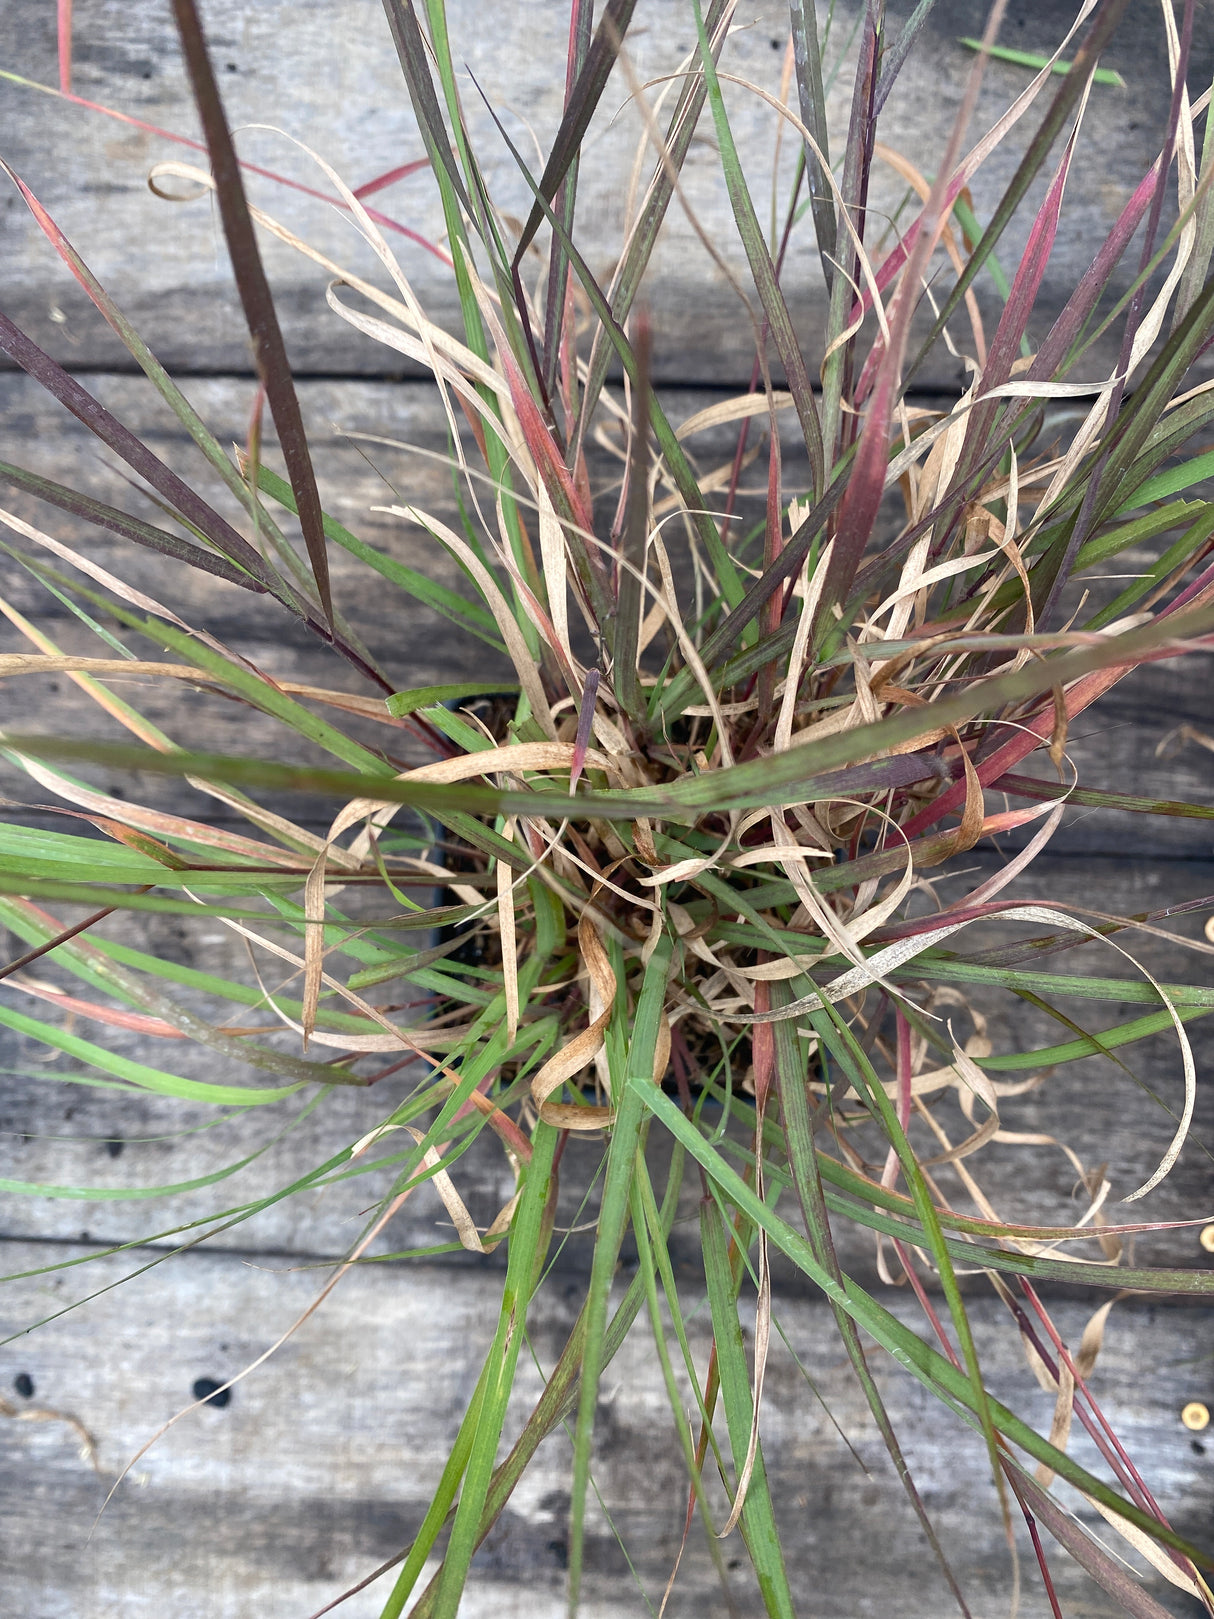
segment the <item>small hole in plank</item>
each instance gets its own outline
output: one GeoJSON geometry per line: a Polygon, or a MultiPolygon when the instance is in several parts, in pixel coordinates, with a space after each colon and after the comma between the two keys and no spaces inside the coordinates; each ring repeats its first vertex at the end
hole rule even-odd
{"type": "Polygon", "coordinates": [[[221,1409],[229,1405],[232,1391],[213,1378],[201,1377],[194,1382],[192,1390],[195,1399],[206,1402],[221,1409]]]}

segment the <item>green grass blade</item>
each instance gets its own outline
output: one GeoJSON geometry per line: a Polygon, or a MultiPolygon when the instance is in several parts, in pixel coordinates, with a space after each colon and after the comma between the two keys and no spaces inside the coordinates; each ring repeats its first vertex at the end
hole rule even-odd
{"type": "Polygon", "coordinates": [[[531,814],[549,804],[563,815],[572,808],[622,821],[658,810],[671,819],[691,818],[700,810],[743,809],[802,801],[815,776],[915,739],[932,725],[959,723],[1015,698],[1037,695],[1093,670],[1133,662],[1164,644],[1202,633],[1214,620],[1214,603],[1205,603],[1114,637],[1101,638],[1103,644],[1039,661],[1016,672],[972,683],[967,690],[933,703],[931,715],[917,708],[827,737],[818,744],[712,772],[668,788],[654,787],[567,798],[559,794],[518,794],[461,786],[443,786],[320,769],[292,767],[223,755],[179,751],[169,754],[123,744],[105,744],[74,739],[10,735],[6,741],[11,751],[49,760],[84,760],[171,775],[193,774],[238,785],[325,792],[347,797],[370,796],[417,806],[441,815],[447,809],[531,814]]]}
{"type": "MultiPolygon", "coordinates": [[[[1152,799],[1082,787],[1068,788],[1037,779],[1009,773],[999,778],[993,785],[996,789],[1038,801],[1065,801],[1078,806],[1201,820],[1214,819],[1214,806],[1184,801],[1152,799]]],[[[1160,576],[1170,570],[1164,563],[1160,568],[1160,576]]],[[[1090,627],[1100,628],[1094,619],[1090,627]]],[[[1214,531],[1214,515],[1210,525],[1214,531]]],[[[1177,546],[1187,544],[1183,539],[1177,546]]]]}
{"type": "Polygon", "coordinates": [[[0,166],[18,188],[42,230],[65,262],[80,285],[200,449],[242,504],[248,505],[248,490],[238,471],[175,383],[87,266],[77,251],[29,188],[6,163],[0,160],[0,166]]]}
{"type": "Polygon", "coordinates": [[[694,0],[701,66],[704,73],[724,173],[735,220],[776,350],[779,356],[796,409],[809,460],[814,500],[824,492],[826,484],[822,427],[805,363],[750,195],[734,141],[699,0],[694,0]]]}
{"type": "Polygon", "coordinates": [[[1182,465],[1149,479],[1132,492],[1118,509],[1118,513],[1142,507],[1156,500],[1169,498],[1214,475],[1214,452],[1208,452],[1191,458],[1182,465]]]}
{"type": "MultiPolygon", "coordinates": [[[[505,648],[496,632],[492,615],[479,604],[456,594],[427,576],[366,544],[329,515],[323,514],[323,523],[326,536],[382,576],[460,627],[468,631],[505,656],[505,648]]],[[[287,482],[264,465],[258,467],[258,487],[295,516],[296,510],[294,496],[287,482]]]]}
{"type": "MultiPolygon", "coordinates": [[[[806,1049],[797,1036],[791,1019],[774,1023],[775,1071],[789,1164],[810,1243],[818,1261],[842,1288],[842,1274],[838,1265],[808,1107],[806,1049]]],[[[855,1323],[841,1305],[832,1300],[831,1306],[849,1358],[896,1471],[962,1614],[968,1619],[969,1610],[911,1474],[879,1390],[866,1360],[855,1323]]],[[[792,997],[788,984],[776,983],[771,986],[772,1009],[787,1005],[792,997]]]]}
{"type": "Polygon", "coordinates": [[[0,463],[0,480],[69,513],[148,548],[248,589],[262,592],[279,589],[277,581],[268,581],[264,567],[256,574],[173,534],[50,480],[6,463],[0,463]]]}
{"type": "Polygon", "coordinates": [[[496,695],[510,688],[508,681],[505,686],[499,681],[457,683],[422,687],[394,693],[385,700],[388,712],[395,717],[405,717],[421,709],[440,703],[444,704],[482,695],[496,695]]]}
{"type": "MultiPolygon", "coordinates": [[[[987,53],[991,58],[1014,65],[1026,67],[1038,73],[1050,63],[1048,57],[999,45],[987,46],[987,53]]],[[[1112,69],[1096,68],[1092,75],[1093,82],[1123,89],[1127,88],[1126,81],[1120,73],[1112,69]]],[[[1072,64],[1063,58],[1052,63],[1051,72],[1056,75],[1063,76],[1072,72],[1072,64]]],[[[978,51],[983,49],[982,41],[973,37],[959,36],[959,43],[971,50],[978,51]]]]}
{"type": "Polygon", "coordinates": [[[1074,71],[1068,73],[1003,194],[979,242],[975,246],[961,275],[942,304],[930,331],[911,364],[903,372],[903,390],[912,386],[914,377],[963,300],[965,294],[1002,237],[1081,96],[1090,64],[1105,50],[1127,8],[1130,0],[1107,0],[1097,12],[1074,63],[1074,71]]]}
{"type": "MultiPolygon", "coordinates": [[[[694,1394],[702,1426],[720,1470],[724,1473],[724,1459],[719,1449],[705,1394],[702,1390],[679,1301],[678,1287],[668,1245],[668,1225],[657,1206],[647,1168],[642,1155],[638,1155],[637,1189],[646,1223],[646,1245],[655,1261],[670,1317],[683,1360],[687,1378],[694,1394]]],[[[681,1145],[677,1142],[671,1144],[681,1166],[685,1154],[681,1145]]],[[[700,1470],[697,1464],[695,1471],[698,1478],[700,1470]]]]}
{"type": "Polygon", "coordinates": [[[27,338],[8,318],[0,314],[0,349],[48,391],[87,428],[173,506],[194,530],[202,534],[219,552],[256,579],[265,573],[260,556],[236,530],[132,433],[83,388],[81,384],[27,338]]]}
{"type": "MultiPolygon", "coordinates": [[[[527,1313],[543,1253],[539,1245],[540,1228],[548,1195],[557,1131],[540,1120],[532,1137],[532,1156],[521,1201],[512,1224],[506,1280],[498,1326],[483,1373],[483,1391],[435,1604],[436,1619],[455,1619],[478,1540],[478,1530],[493,1475],[493,1469],[525,1327],[527,1313]]],[[[392,1613],[391,1604],[385,1611],[385,1619],[392,1613]]]]}
{"type": "Polygon", "coordinates": [[[295,1094],[306,1081],[329,1083],[340,1077],[333,1069],[288,1058],[283,1061],[311,1071],[292,1085],[276,1088],[222,1085],[187,1079],[113,1053],[82,1038],[17,1012],[0,1003],[0,1024],[139,1088],[153,1093],[222,1106],[251,1107],[275,1103],[295,1094]]]}
{"type": "MultiPolygon", "coordinates": [[[[691,1488],[723,1590],[728,1590],[728,1576],[703,1486],[701,1470],[697,1464],[695,1440],[684,1409],[682,1393],[678,1385],[666,1340],[660,1309],[653,1239],[649,1221],[657,1212],[651,1195],[643,1199],[641,1188],[648,1181],[643,1153],[638,1153],[637,1176],[632,1189],[632,1222],[654,1343],[671,1413],[691,1488]]],[[[685,1351],[685,1360],[703,1420],[707,1415],[686,1344],[686,1332],[676,1295],[668,1287],[665,1295],[678,1340],[685,1351]]]]}
{"type": "Polygon", "coordinates": [[[607,82],[635,10],[636,0],[608,0],[584,64],[568,97],[568,103],[539,183],[537,199],[524,226],[515,251],[515,265],[521,263],[523,255],[544,221],[543,203],[551,204],[580,152],[589,125],[605,91],[607,82]]]}
{"type": "Polygon", "coordinates": [[[143,626],[145,634],[212,675],[263,712],[271,715],[352,768],[364,771],[371,775],[393,775],[393,769],[374,753],[354,741],[335,726],[321,719],[266,679],[252,673],[235,660],[226,658],[202,641],[178,631],[161,621],[148,619],[143,626]]]}
{"type": "MultiPolygon", "coordinates": [[[[838,1298],[861,1327],[871,1334],[913,1376],[979,1431],[982,1427],[971,1405],[974,1396],[970,1380],[845,1275],[842,1290],[814,1258],[808,1242],[758,1199],[753,1191],[659,1090],[633,1083],[644,1104],[684,1146],[734,1206],[764,1228],[775,1245],[829,1297],[838,1298]]],[[[1100,1499],[1107,1507],[1162,1543],[1189,1557],[1202,1568],[1214,1568],[1214,1555],[1199,1549],[1126,1500],[1038,1434],[998,1400],[988,1398],[991,1419],[999,1432],[1079,1489],[1100,1499]]]]}
{"type": "MultiPolygon", "coordinates": [[[[790,9],[794,57],[802,121],[813,136],[823,160],[829,165],[829,143],[815,0],[791,0],[790,9]]],[[[834,199],[817,153],[807,146],[805,154],[811,209],[823,274],[829,295],[832,285],[837,226],[834,199]]]]}
{"type": "Polygon", "coordinates": [[[278,1138],[274,1138],[232,1164],[202,1176],[168,1184],[113,1187],[93,1187],[26,1182],[0,1177],[0,1192],[63,1200],[103,1203],[141,1201],[186,1194],[221,1182],[240,1172],[270,1150],[278,1138]]]}
{"type": "Polygon", "coordinates": [[[568,1559],[570,1614],[576,1614],[581,1586],[586,1501],[593,1429],[603,1357],[609,1293],[627,1220],[630,1192],[645,1113],[638,1090],[628,1080],[642,1077],[652,1087],[654,1057],[673,947],[669,934],[661,934],[646,967],[627,1053],[627,1072],[618,1076],[615,1120],[612,1131],[587,1298],[587,1324],[574,1444],[568,1559]]]}
{"type": "MultiPolygon", "coordinates": [[[[513,1490],[543,1439],[570,1414],[576,1401],[587,1325],[588,1303],[583,1306],[546,1386],[512,1451],[495,1472],[480,1525],[478,1545],[485,1537],[507,1504],[513,1490]]],[[[606,1366],[622,1346],[644,1301],[644,1283],[638,1275],[628,1288],[604,1334],[602,1367],[606,1366]]],[[[659,1227],[664,1240],[674,1220],[681,1183],[681,1157],[675,1153],[659,1217],[659,1227]]],[[[432,1619],[433,1605],[442,1571],[436,1574],[412,1611],[409,1619],[432,1619]]]]}
{"type": "Polygon", "coordinates": [[[382,1610],[381,1619],[399,1619],[448,1516],[468,1464],[479,1427],[491,1362],[487,1360],[480,1375],[438,1485],[431,1498],[424,1518],[405,1557],[404,1565],[382,1610]]]}
{"type": "Polygon", "coordinates": [[[919,0],[915,9],[903,25],[896,40],[885,46],[882,53],[880,77],[874,99],[874,114],[880,113],[915,40],[926,23],[936,0],[919,0]]]}
{"type": "MultiPolygon", "coordinates": [[[[700,1205],[700,1232],[719,1372],[721,1393],[736,1473],[740,1475],[750,1447],[753,1407],[750,1378],[728,1255],[729,1237],[717,1202],[710,1199],[700,1205]]],[[[775,1619],[796,1619],[760,1444],[755,1451],[754,1462],[741,1519],[743,1535],[758,1581],[765,1611],[775,1619]]]]}
{"type": "Polygon", "coordinates": [[[650,522],[649,476],[650,464],[650,330],[647,317],[638,317],[634,346],[637,357],[639,381],[632,391],[632,417],[626,478],[627,504],[617,590],[616,615],[609,638],[613,655],[614,688],[622,711],[638,723],[644,713],[639,664],[639,632],[644,603],[644,574],[650,522]]]}
{"type": "MultiPolygon", "coordinates": [[[[625,326],[649,264],[679,176],[698,127],[706,92],[702,75],[691,75],[684,84],[666,130],[664,144],[668,161],[658,161],[622,260],[615,276],[608,311],[621,330],[625,326]]],[[[578,418],[578,442],[584,437],[606,378],[614,341],[604,325],[605,343],[596,336],[592,350],[578,418]]],[[[730,0],[711,0],[704,22],[710,34],[716,39],[730,0]]],[[[563,244],[566,234],[563,219],[557,237],[563,244]]],[[[718,52],[725,41],[718,39],[718,52]]]]}
{"type": "MultiPolygon", "coordinates": [[[[1191,1268],[1112,1267],[1106,1263],[1044,1258],[945,1237],[949,1253],[956,1263],[1037,1278],[1108,1288],[1114,1285],[1152,1294],[1203,1297],[1214,1293],[1214,1271],[1191,1268]]],[[[926,1237],[911,1200],[858,1174],[820,1150],[817,1155],[818,1173],[827,1186],[823,1193],[826,1209],[875,1231],[895,1237],[912,1247],[927,1247],[926,1237]]],[[[1052,1242],[1075,1239],[1078,1234],[1073,1227],[1017,1227],[941,1213],[942,1228],[1008,1241],[1052,1242]]],[[[753,1129],[753,1111],[710,1085],[711,1095],[747,1129],[753,1129]]],[[[740,1143],[724,1137],[722,1149],[749,1167],[754,1156],[740,1143]]],[[[785,1150],[786,1134],[767,1120],[764,1135],[776,1152],[785,1150]]],[[[770,1163],[766,1171],[770,1181],[796,1186],[796,1175],[770,1163]]]]}

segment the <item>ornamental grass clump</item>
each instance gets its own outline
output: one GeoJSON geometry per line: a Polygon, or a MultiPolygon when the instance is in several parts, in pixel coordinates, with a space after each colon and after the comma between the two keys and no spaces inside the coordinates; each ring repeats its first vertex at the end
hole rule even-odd
{"type": "MultiPolygon", "coordinates": [[[[385,1169],[392,1185],[321,1297],[372,1247],[404,1200],[432,1181],[465,1249],[506,1252],[497,1328],[429,1513],[401,1556],[384,1614],[455,1615],[474,1555],[545,1436],[564,1423],[572,1437],[568,1601],[579,1602],[597,1397],[626,1334],[649,1331],[687,1475],[688,1524],[743,1540],[764,1612],[794,1613],[761,1438],[775,1256],[824,1294],[860,1389],[962,1613],[967,1611],[868,1364],[875,1344],[983,1437],[1004,1522],[1025,1514],[1054,1612],[1047,1533],[1133,1614],[1159,1610],[1050,1489],[1061,1479],[1208,1612],[1210,1554],[1171,1529],[1056,1333],[1036,1284],[1194,1296],[1214,1291],[1210,1271],[1134,1268],[1125,1239],[1160,1222],[1108,1223],[1104,1174],[1086,1170],[1075,1224],[1008,1223],[983,1193],[984,1151],[1001,1137],[1000,1102],[1050,1068],[1168,1031],[1184,1090],[1167,1151],[1117,1196],[1142,1200],[1167,1177],[1189,1134],[1197,1083],[1185,1023],[1214,1008],[1214,990],[1121,973],[1156,922],[1032,894],[1033,867],[1069,806],[1210,818],[1211,808],[1080,783],[1068,757],[1069,727],[1132,670],[1214,647],[1214,505],[1202,497],[1214,393],[1193,368],[1214,338],[1209,100],[1185,89],[1195,5],[1162,6],[1174,85],[1163,147],[1052,323],[1036,313],[1087,100],[1127,0],[1091,0],[989,133],[970,126],[1004,5],[996,3],[935,177],[877,142],[883,107],[932,6],[925,0],[898,33],[871,0],[846,58],[855,89],[844,147],[828,141],[824,84],[846,54],[808,0],[794,0],[784,99],[730,71],[731,0],[686,0],[695,48],[661,84],[640,83],[628,47],[645,7],[571,0],[565,115],[540,166],[496,123],[532,199],[522,220],[496,207],[443,0],[384,0],[441,210],[463,330],[445,331],[416,301],[398,239],[318,154],[316,180],[379,260],[377,279],[354,274],[249,202],[194,0],[173,3],[210,162],[160,164],[154,179],[214,195],[261,380],[247,445],[220,444],[23,181],[8,171],[43,231],[205,458],[171,467],[2,315],[0,349],[93,432],[146,499],[139,517],[22,467],[0,465],[18,513],[2,512],[5,555],[48,588],[97,639],[94,656],[66,655],[13,611],[29,650],[0,658],[2,674],[66,672],[129,739],[6,732],[4,756],[65,807],[62,831],[4,825],[0,917],[22,944],[6,968],[0,1022],[74,1058],[82,1079],[288,1118],[348,1086],[367,1089],[361,1128],[278,1199],[385,1169]],[[324,511],[259,244],[268,234],[325,272],[332,315],[428,372],[445,412],[459,526],[399,495],[383,507],[459,567],[460,592],[376,550],[324,511]],[[751,388],[676,422],[655,390],[645,275],[669,209],[686,208],[755,333],[751,388]],[[290,614],[356,670],[362,693],[285,683],[138,588],[140,546],[263,596],[267,627],[290,614]],[[554,1253],[557,1169],[571,1135],[602,1145],[601,1174],[586,1183],[594,1245],[576,1325],[508,1454],[502,1440],[531,1309],[554,1253]],[[354,600],[334,601],[327,560],[337,547],[365,565],[367,590],[411,595],[494,660],[484,680],[410,689],[408,647],[364,645],[354,600]],[[597,277],[579,249],[579,163],[613,96],[641,109],[638,179],[612,275],[597,277]],[[115,676],[172,684],[277,721],[284,743],[275,757],[191,751],[115,692],[115,676]],[[1059,1398],[1048,1439],[995,1396],[977,1351],[958,1272],[986,1277],[1059,1398]],[[250,946],[251,978],[232,982],[111,941],[104,918],[130,910],[234,929],[250,946]],[[730,115],[758,95],[797,162],[769,225],[738,157],[730,115]],[[693,139],[714,141],[750,277],[743,286],[687,201],[680,179],[693,139]],[[46,1020],[60,1013],[209,1047],[214,1080],[185,1080],[46,1020]],[[681,1194],[696,1195],[711,1358],[695,1360],[668,1245],[681,1194]],[[999,996],[1064,1007],[1065,1040],[1027,1054],[994,1052],[981,1009],[999,996]],[[923,1308],[920,1330],[840,1269],[834,1234],[862,1227],[923,1308]],[[460,1194],[461,1159],[486,1131],[500,1142],[515,1188],[496,1220],[478,1228],[460,1194]],[[131,572],[121,579],[55,536],[58,511],[130,541],[131,572]],[[970,181],[1014,130],[1024,150],[987,222],[975,218],[970,181]],[[917,403],[916,377],[945,343],[966,372],[960,399],[917,403]],[[908,190],[895,230],[865,209],[873,163],[891,163],[908,190]],[[798,331],[784,289],[809,273],[825,277],[825,330],[798,331]],[[198,820],[141,803],[137,784],[168,775],[198,792],[198,820]],[[1072,1410],[1109,1461],[1111,1484],[1067,1453],[1072,1410]],[[1127,1021],[1087,1035],[1075,999],[1139,1004],[1127,1021]],[[966,852],[1022,828],[1012,853],[977,881],[966,852]],[[299,792],[333,801],[325,836],[292,819],[299,792]],[[736,450],[708,467],[697,439],[732,423],[736,450]],[[406,1099],[377,1110],[376,1080],[404,1069],[406,1099]],[[1028,208],[1021,261],[1001,268],[1000,245],[1028,208]],[[132,776],[122,798],[86,782],[95,766],[132,776]],[[616,456],[616,486],[594,487],[591,447],[616,456]],[[986,331],[974,286],[1002,299],[986,331]],[[328,757],[323,767],[289,762],[303,743],[328,757]],[[637,1267],[613,1292],[624,1243],[637,1267]],[[216,798],[247,827],[207,818],[216,798]]],[[[264,1199],[208,1221],[203,1237],[267,1207],[264,1199]]]]}

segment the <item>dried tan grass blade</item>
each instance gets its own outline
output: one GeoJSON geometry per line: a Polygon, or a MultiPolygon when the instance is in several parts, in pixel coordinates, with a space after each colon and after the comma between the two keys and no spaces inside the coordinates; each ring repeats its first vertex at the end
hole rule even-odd
{"type": "Polygon", "coordinates": [[[605,1028],[610,1018],[617,991],[616,978],[592,918],[584,912],[578,924],[578,940],[584,964],[603,1004],[602,1009],[584,1029],[542,1065],[531,1081],[531,1099],[541,1117],[556,1128],[584,1132],[596,1131],[610,1124],[614,1108],[595,1105],[589,1106],[555,1102],[550,1099],[564,1083],[589,1066],[603,1046],[605,1028]]]}
{"type": "Polygon", "coordinates": [[[512,612],[496,582],[464,539],[440,521],[414,507],[389,506],[375,509],[405,518],[430,532],[455,554],[474,579],[492,613],[536,720],[555,742],[556,733],[549,706],[540,683],[538,673],[512,612]]]}
{"type": "MultiPolygon", "coordinates": [[[[503,988],[506,1004],[507,1045],[512,1046],[517,1035],[520,1015],[520,996],[518,976],[518,957],[513,870],[500,856],[496,862],[497,906],[499,934],[502,957],[503,988]]],[[[508,820],[502,830],[502,836],[513,842],[514,820],[508,820]]]]}

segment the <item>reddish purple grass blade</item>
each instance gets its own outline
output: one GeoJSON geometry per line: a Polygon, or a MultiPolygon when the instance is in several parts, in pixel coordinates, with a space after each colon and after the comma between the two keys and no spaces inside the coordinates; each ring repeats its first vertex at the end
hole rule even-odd
{"type": "Polygon", "coordinates": [[[1090,1538],[1080,1525],[1025,1473],[1010,1463],[1005,1466],[1005,1473],[1018,1499],[1047,1529],[1085,1571],[1135,1619],[1169,1619],[1168,1612],[1140,1586],[1134,1576],[1090,1538]]]}
{"type": "Polygon", "coordinates": [[[598,669],[593,669],[587,674],[581,702],[570,777],[570,794],[573,794],[583,769],[591,735],[596,699],[601,677],[598,669]]]}
{"type": "MultiPolygon", "coordinates": [[[[589,124],[601,98],[621,44],[631,22],[637,0],[609,0],[576,82],[567,96],[566,109],[538,186],[541,197],[550,205],[580,151],[589,124]]],[[[544,221],[545,211],[536,199],[516,248],[514,263],[516,268],[544,221]]]]}
{"type": "Polygon", "coordinates": [[[1162,160],[1161,156],[1139,183],[1115,224],[1042,344],[1029,373],[1032,380],[1055,379],[1066,356],[1107,284],[1108,279],[1141,222],[1153,195],[1162,160]]]}
{"type": "Polygon", "coordinates": [[[354,189],[352,194],[360,201],[429,166],[429,158],[419,158],[391,170],[354,189]]]}
{"type": "MultiPolygon", "coordinates": [[[[78,107],[97,113],[176,144],[206,154],[204,143],[73,93],[60,90],[63,99],[78,107]]],[[[349,205],[342,199],[253,163],[241,159],[240,165],[243,170],[269,180],[275,184],[321,200],[336,208],[349,212],[349,205]]],[[[385,230],[400,234],[440,260],[447,268],[451,267],[451,256],[440,246],[393,218],[372,208],[366,208],[367,215],[385,230]]],[[[29,87],[50,94],[56,94],[49,87],[29,81],[29,87]]]]}
{"type": "Polygon", "coordinates": [[[17,467],[0,462],[0,480],[87,521],[223,579],[263,594],[269,587],[258,577],[253,577],[224,558],[128,514],[17,467]]]}
{"type": "MultiPolygon", "coordinates": [[[[565,303],[568,279],[568,262],[560,236],[554,232],[550,246],[545,308],[543,351],[543,381],[545,396],[550,399],[556,395],[561,357],[561,335],[565,326],[565,303]]],[[[593,23],[593,0],[571,0],[564,114],[568,116],[576,83],[587,57],[591,43],[593,23]]],[[[573,233],[578,163],[576,156],[554,199],[554,210],[562,220],[566,234],[573,233]]]]}
{"type": "Polygon", "coordinates": [[[253,344],[255,363],[265,389],[287,468],[321,606],[331,628],[333,623],[332,600],[322,511],[299,405],[283,340],[244,191],[243,181],[194,0],[174,0],[174,12],[214,174],[218,203],[237,284],[253,344]]]}
{"type": "Polygon", "coordinates": [[[247,541],[66,372],[0,312],[0,350],[37,381],[161,495],[223,554],[257,578],[264,574],[263,562],[247,541]]]}
{"type": "MultiPolygon", "coordinates": [[[[979,391],[989,392],[1008,382],[1021,340],[1027,328],[1055,240],[1066,183],[1079,129],[1076,123],[1045,198],[1032,225],[1026,249],[1016,273],[994,337],[990,343],[979,391]]],[[[988,441],[990,428],[1000,406],[991,400],[972,410],[959,469],[968,472],[988,441]]]]}

